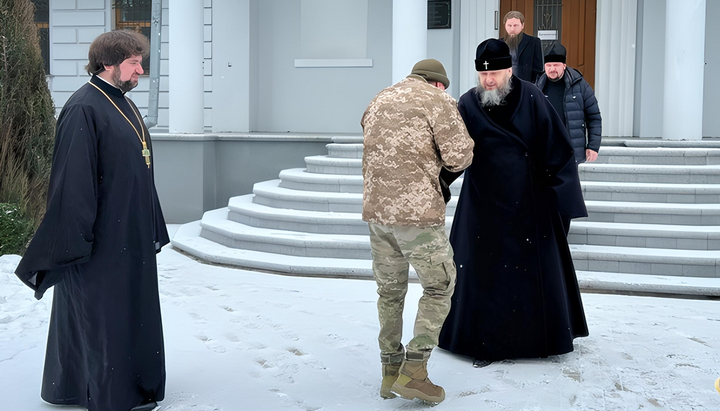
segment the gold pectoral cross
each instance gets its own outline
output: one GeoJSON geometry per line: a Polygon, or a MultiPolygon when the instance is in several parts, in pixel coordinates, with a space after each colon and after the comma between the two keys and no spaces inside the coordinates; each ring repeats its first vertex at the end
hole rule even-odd
{"type": "Polygon", "coordinates": [[[149,169],[150,167],[151,162],[150,159],[150,151],[147,147],[147,146],[146,142],[143,141],[142,143],[143,147],[142,151],[142,155],[145,159],[146,164],[149,169]]]}

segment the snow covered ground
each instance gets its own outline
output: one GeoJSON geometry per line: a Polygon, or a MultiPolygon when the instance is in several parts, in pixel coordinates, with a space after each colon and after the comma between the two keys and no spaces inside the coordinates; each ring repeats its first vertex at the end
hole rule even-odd
{"type": "MultiPolygon", "coordinates": [[[[401,399],[383,400],[379,397],[380,367],[376,338],[377,330],[375,285],[372,281],[291,277],[204,265],[168,248],[159,254],[160,285],[166,345],[167,371],[167,396],[161,404],[163,411],[316,410],[425,410],[429,406],[401,399]]],[[[720,374],[720,301],[689,300],[596,294],[583,294],[591,336],[576,340],[574,353],[546,359],[505,361],[480,369],[471,367],[471,360],[437,349],[428,366],[431,379],[446,389],[447,399],[434,410],[496,410],[519,411],[576,410],[720,410],[720,394],[712,386],[720,374]]],[[[0,410],[78,410],[72,407],[59,408],[42,403],[39,395],[51,294],[39,302],[12,273],[20,258],[14,255],[0,258],[0,410]]],[[[405,341],[409,340],[421,286],[411,283],[405,315],[405,341]]]]}

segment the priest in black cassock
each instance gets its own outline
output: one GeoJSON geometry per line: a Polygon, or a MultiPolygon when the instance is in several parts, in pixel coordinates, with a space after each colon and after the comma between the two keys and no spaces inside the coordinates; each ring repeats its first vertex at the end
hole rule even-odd
{"type": "Polygon", "coordinates": [[[41,395],[50,404],[82,406],[92,411],[152,410],[164,398],[165,380],[164,346],[158,290],[156,254],[169,240],[154,183],[150,136],[137,108],[124,94],[135,87],[143,70],[141,64],[149,49],[148,40],[140,34],[130,31],[113,31],[98,35],[89,48],[88,74],[92,74],[90,81],[74,93],[64,106],[58,119],[46,214],[16,271],[20,279],[34,290],[38,300],[53,285],[54,290],[41,395]]]}
{"type": "MultiPolygon", "coordinates": [[[[508,46],[502,41],[491,39],[478,45],[475,62],[480,84],[460,97],[458,108],[475,143],[473,164],[466,170],[450,236],[458,272],[451,308],[440,335],[439,346],[452,352],[474,358],[476,367],[501,359],[546,357],[573,351],[573,338],[589,335],[575,272],[560,216],[583,217],[587,215],[582,195],[572,148],[564,124],[537,86],[512,76],[512,64],[508,46]]],[[[455,176],[445,172],[441,176],[448,184],[455,176]]]]}

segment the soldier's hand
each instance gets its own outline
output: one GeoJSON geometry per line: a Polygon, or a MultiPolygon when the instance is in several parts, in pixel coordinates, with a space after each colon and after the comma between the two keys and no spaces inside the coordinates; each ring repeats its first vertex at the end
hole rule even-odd
{"type": "Polygon", "coordinates": [[[598,152],[594,151],[590,149],[586,149],[586,158],[588,162],[592,162],[596,161],[598,156],[598,152]]]}

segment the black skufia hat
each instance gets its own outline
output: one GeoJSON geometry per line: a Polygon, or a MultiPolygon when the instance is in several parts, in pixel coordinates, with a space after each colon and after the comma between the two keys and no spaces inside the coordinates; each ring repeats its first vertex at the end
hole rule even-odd
{"type": "Polygon", "coordinates": [[[506,69],[512,67],[512,61],[509,48],[505,42],[495,39],[489,39],[484,41],[477,47],[475,65],[477,71],[492,71],[506,69]]]}
{"type": "Polygon", "coordinates": [[[566,62],[566,50],[564,46],[559,43],[555,43],[547,52],[545,55],[544,60],[545,63],[555,62],[559,62],[565,64],[566,62]]]}

